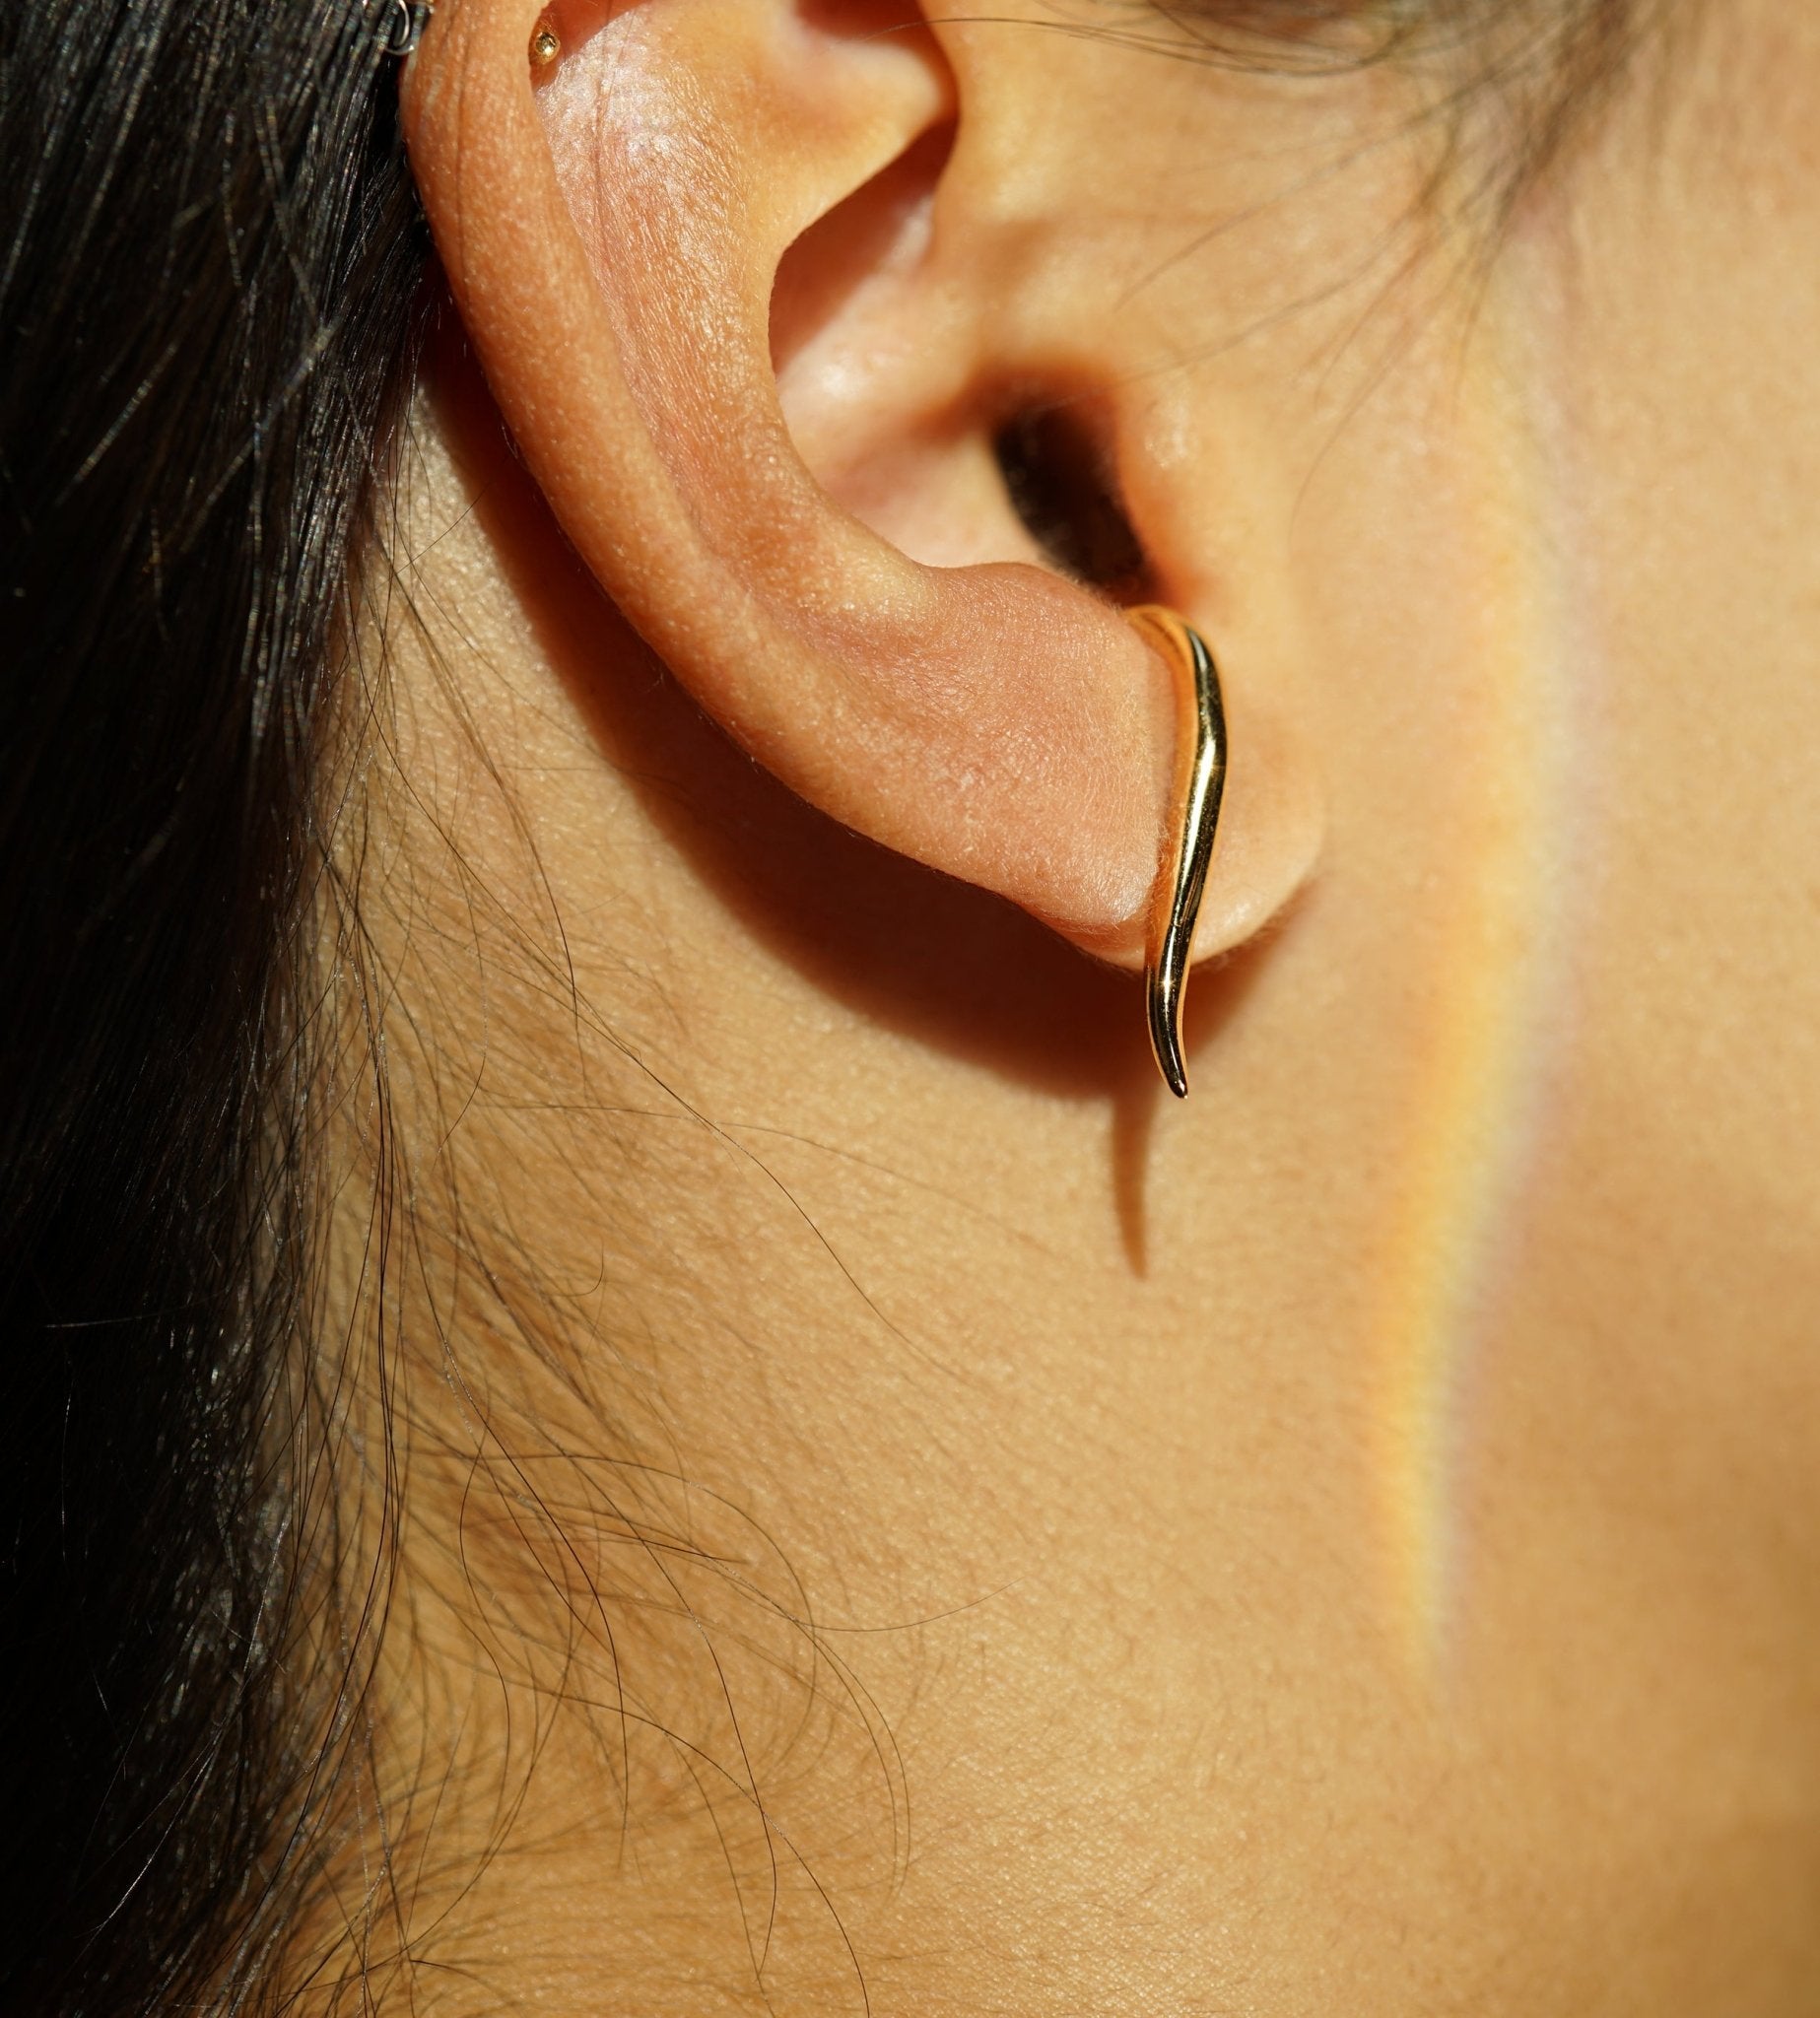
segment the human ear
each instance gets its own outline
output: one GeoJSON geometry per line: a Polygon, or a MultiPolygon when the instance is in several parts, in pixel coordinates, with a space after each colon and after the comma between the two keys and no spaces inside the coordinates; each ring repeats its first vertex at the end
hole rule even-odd
{"type": "MultiPolygon", "coordinates": [[[[854,0],[644,0],[610,14],[597,0],[462,0],[445,10],[407,68],[402,102],[414,168],[453,296],[507,426],[569,537],[603,587],[711,716],[805,800],[892,849],[1002,895],[1100,956],[1134,963],[1173,815],[1175,677],[1099,585],[1045,567],[990,452],[1013,388],[1066,358],[1047,394],[1091,410],[1100,370],[1091,330],[1067,332],[1068,302],[1044,289],[1042,257],[1006,261],[1003,207],[967,180],[970,87],[921,21],[854,0]],[[814,369],[845,323],[842,398],[814,369]],[[528,50],[542,23],[562,53],[541,69],[528,50]],[[797,391],[790,425],[779,393],[778,363],[797,391]]],[[[1308,870],[1319,834],[1312,767],[1261,669],[1224,668],[1233,755],[1221,840],[1194,951],[1234,945],[1278,910],[1308,870]]]]}

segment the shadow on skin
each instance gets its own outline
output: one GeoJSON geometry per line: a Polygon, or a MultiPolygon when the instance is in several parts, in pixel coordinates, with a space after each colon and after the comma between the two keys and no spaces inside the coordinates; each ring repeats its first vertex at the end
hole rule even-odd
{"type": "MultiPolygon", "coordinates": [[[[832,821],[783,787],[717,729],[636,635],[576,557],[513,450],[472,354],[445,316],[428,351],[428,377],[451,449],[475,495],[474,512],[536,635],[606,756],[636,793],[646,816],[713,895],[759,939],[836,1000],[889,1029],[1059,1098],[1108,1101],[1112,1113],[1110,1177],[1125,1254],[1135,1274],[1147,1270],[1146,1198],[1150,1145],[1163,1088],[1148,1046],[1140,976],[1101,966],[1004,901],[893,853],[832,821]]],[[[1259,971],[1261,941],[1196,973],[1186,1002],[1183,1041],[1191,1068],[1244,999],[1259,971]]],[[[1216,1072],[1202,1065],[1199,1098],[1218,1097],[1216,1072]]]]}

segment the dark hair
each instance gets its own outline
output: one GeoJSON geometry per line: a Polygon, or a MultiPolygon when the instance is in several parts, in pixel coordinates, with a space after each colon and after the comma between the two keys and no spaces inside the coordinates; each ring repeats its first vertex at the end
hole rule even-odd
{"type": "MultiPolygon", "coordinates": [[[[362,1667],[359,1649],[299,1662],[304,1605],[333,1551],[333,1508],[317,1474],[326,1432],[310,1407],[314,952],[329,855],[317,809],[336,673],[353,648],[356,564],[377,546],[392,442],[411,373],[429,250],[398,139],[384,20],[362,0],[7,0],[0,21],[0,1317],[12,1367],[0,1429],[0,1612],[7,1646],[1,1886],[16,1931],[0,1955],[0,2012],[85,2015],[245,2009],[276,1996],[277,1963],[311,1881],[362,1667]]],[[[1621,0],[1546,0],[1518,70],[1543,154],[1565,133],[1570,81],[1609,71],[1621,0]]],[[[1194,30],[1303,37],[1360,15],[1336,4],[1207,5],[1194,30]]],[[[1498,9],[1441,0],[1383,16],[1464,28],[1498,9]]]]}
{"type": "Polygon", "coordinates": [[[303,1532],[288,1348],[308,1330],[306,1005],[299,999],[315,853],[310,828],[330,665],[349,639],[349,562],[381,490],[386,441],[408,381],[426,251],[385,59],[360,0],[19,0],[0,10],[0,857],[7,864],[0,915],[0,1318],[11,1367],[0,1446],[0,1604],[5,1607],[4,1894],[16,1932],[0,1956],[0,2009],[37,2014],[241,2006],[296,1900],[309,1774],[324,1731],[278,1666],[292,1640],[303,1532]]]}

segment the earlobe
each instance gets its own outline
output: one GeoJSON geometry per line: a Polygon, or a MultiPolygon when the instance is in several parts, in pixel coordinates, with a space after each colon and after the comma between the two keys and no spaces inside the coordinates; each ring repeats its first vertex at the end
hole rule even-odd
{"type": "MultiPolygon", "coordinates": [[[[816,479],[785,423],[773,366],[773,285],[792,246],[956,118],[954,80],[927,31],[881,34],[834,2],[811,16],[782,0],[644,0],[611,15],[524,0],[463,0],[426,40],[405,77],[404,110],[413,163],[453,295],[507,425],[570,537],[607,591],[711,714],[802,797],[885,845],[1009,898],[1099,955],[1136,964],[1172,813],[1177,712],[1170,670],[1104,597],[982,537],[973,566],[915,561],[816,479]],[[529,54],[532,35],[547,28],[561,47],[554,64],[529,54]]],[[[907,272],[891,302],[912,409],[946,401],[947,441],[991,440],[990,404],[1005,376],[990,317],[959,308],[951,271],[939,301],[907,272]]],[[[1278,908],[1307,870],[1318,826],[1302,791],[1289,838],[1247,835],[1246,698],[1230,692],[1235,751],[1223,839],[1196,954],[1229,945],[1278,908]]],[[[905,400],[886,396],[846,431],[906,428],[905,400]]],[[[890,370],[890,341],[867,347],[871,369],[890,370]]],[[[891,443],[847,442],[849,466],[891,443]]]]}

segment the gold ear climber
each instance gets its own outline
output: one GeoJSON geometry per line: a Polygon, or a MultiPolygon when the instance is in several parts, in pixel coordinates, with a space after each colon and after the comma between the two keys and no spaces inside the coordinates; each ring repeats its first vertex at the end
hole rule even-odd
{"type": "Polygon", "coordinates": [[[1129,622],[1170,665],[1179,699],[1174,831],[1166,845],[1153,895],[1146,955],[1147,1015],[1153,1050],[1164,1079],[1180,1099],[1188,1091],[1181,1045],[1181,1012],[1194,929],[1212,857],[1223,795],[1227,758],[1227,739],[1218,670],[1209,646],[1178,613],[1160,605],[1140,605],[1124,612],[1129,622]]]}

